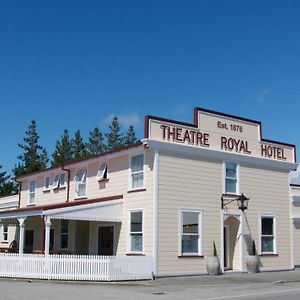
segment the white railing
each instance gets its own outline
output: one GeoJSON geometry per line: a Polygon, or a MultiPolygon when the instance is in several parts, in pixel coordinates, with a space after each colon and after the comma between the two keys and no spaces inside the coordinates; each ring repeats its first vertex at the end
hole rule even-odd
{"type": "Polygon", "coordinates": [[[63,255],[51,255],[47,256],[40,254],[25,254],[21,255],[12,253],[0,253],[0,277],[27,278],[65,280],[78,280],[101,281],[135,280],[148,279],[152,279],[152,258],[145,256],[103,256],[63,255]]]}

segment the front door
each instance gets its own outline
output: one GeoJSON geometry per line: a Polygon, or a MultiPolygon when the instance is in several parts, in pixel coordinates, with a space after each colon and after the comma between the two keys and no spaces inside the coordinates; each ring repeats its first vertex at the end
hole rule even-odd
{"type": "Polygon", "coordinates": [[[34,234],[34,230],[25,230],[25,235],[24,248],[24,252],[27,253],[32,253],[33,251],[34,234]]]}
{"type": "Polygon", "coordinates": [[[114,254],[114,227],[112,226],[107,226],[105,227],[99,227],[98,232],[98,255],[108,255],[110,256],[114,254]]]}

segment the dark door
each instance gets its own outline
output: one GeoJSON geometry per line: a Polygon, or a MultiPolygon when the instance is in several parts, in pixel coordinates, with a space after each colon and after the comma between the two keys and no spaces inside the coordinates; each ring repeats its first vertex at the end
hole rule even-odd
{"type": "Polygon", "coordinates": [[[34,230],[25,230],[25,235],[24,248],[24,252],[27,253],[32,253],[33,251],[34,234],[34,230]]]}
{"type": "Polygon", "coordinates": [[[113,255],[114,233],[114,227],[112,226],[109,226],[105,227],[99,227],[98,234],[98,255],[113,255]]]}
{"type": "Polygon", "coordinates": [[[224,234],[223,239],[224,243],[223,247],[224,245],[224,269],[227,270],[229,269],[229,265],[228,258],[229,255],[228,250],[229,245],[228,244],[228,237],[229,239],[228,232],[228,226],[224,226],[223,232],[224,234]]]}

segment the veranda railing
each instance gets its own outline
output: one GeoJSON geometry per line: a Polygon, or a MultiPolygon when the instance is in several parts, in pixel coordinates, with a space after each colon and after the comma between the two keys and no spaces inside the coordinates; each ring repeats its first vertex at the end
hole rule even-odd
{"type": "Polygon", "coordinates": [[[41,254],[25,254],[21,255],[13,253],[0,253],[0,277],[27,278],[45,279],[66,280],[79,280],[102,281],[133,280],[152,279],[152,258],[145,256],[94,256],[90,255],[86,256],[80,255],[50,255],[46,256],[41,254]]]}

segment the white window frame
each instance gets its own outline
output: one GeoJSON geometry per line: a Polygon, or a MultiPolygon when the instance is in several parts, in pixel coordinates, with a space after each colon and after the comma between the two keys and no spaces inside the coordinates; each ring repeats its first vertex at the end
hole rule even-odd
{"type": "Polygon", "coordinates": [[[66,185],[66,177],[65,173],[59,173],[57,174],[56,174],[53,180],[53,190],[61,188],[64,188],[66,185]],[[63,183],[62,185],[62,178],[64,178],[63,183]]]}
{"type": "Polygon", "coordinates": [[[199,209],[179,209],[178,218],[178,225],[179,223],[178,232],[178,256],[202,256],[203,254],[202,246],[203,234],[203,210],[199,209]],[[197,235],[197,234],[184,234],[183,231],[183,214],[184,212],[193,213],[198,213],[199,215],[198,219],[198,253],[182,253],[182,236],[185,235],[197,235]]]}
{"type": "Polygon", "coordinates": [[[50,176],[46,176],[44,180],[44,191],[49,191],[50,189],[51,183],[50,180],[51,182],[51,177],[50,176]],[[48,187],[46,184],[47,182],[47,178],[48,180],[48,187]]]}
{"type": "Polygon", "coordinates": [[[2,241],[4,242],[8,242],[8,238],[9,234],[8,226],[7,224],[3,224],[2,227],[2,241]]]}
{"type": "MultiPolygon", "coordinates": [[[[261,214],[260,213],[258,223],[259,221],[259,254],[263,255],[266,254],[277,254],[277,216],[274,214],[261,214]],[[262,219],[265,218],[272,218],[273,220],[273,236],[272,234],[273,240],[273,251],[271,252],[262,252],[262,236],[263,238],[262,231],[262,219]]],[[[272,235],[267,235],[270,236],[272,235]]]]}
{"type": "Polygon", "coordinates": [[[32,205],[36,204],[36,180],[31,180],[29,181],[28,190],[28,199],[27,203],[28,205],[32,205]],[[31,183],[34,182],[34,191],[31,191],[31,183]]]}
{"type": "Polygon", "coordinates": [[[146,178],[145,173],[145,153],[141,152],[137,153],[134,154],[130,155],[129,156],[129,180],[128,189],[133,191],[136,190],[145,189],[145,182],[146,178]],[[143,167],[142,171],[134,172],[132,172],[132,158],[141,155],[143,155],[143,167]],[[134,189],[132,182],[133,183],[132,175],[134,174],[138,174],[139,173],[143,173],[143,185],[139,187],[135,187],[134,189]]]}
{"type": "Polygon", "coordinates": [[[223,164],[223,181],[222,179],[223,185],[223,194],[234,195],[239,195],[240,193],[240,164],[236,163],[238,162],[228,161],[224,161],[223,164]],[[230,179],[236,179],[236,193],[226,193],[226,180],[227,178],[230,179]],[[235,164],[236,166],[236,178],[235,178],[226,177],[226,164],[228,163],[235,164]]]}
{"type": "Polygon", "coordinates": [[[75,193],[75,199],[86,198],[87,194],[87,179],[86,181],[88,169],[86,168],[76,169],[76,173],[74,177],[75,193]],[[79,184],[85,184],[85,194],[83,195],[78,195],[78,192],[79,184]],[[82,172],[83,170],[83,175],[81,179],[81,181],[77,181],[77,176],[79,172],[82,172]]]}
{"type": "Polygon", "coordinates": [[[65,219],[61,219],[60,222],[60,236],[59,245],[60,249],[69,249],[69,231],[70,225],[69,227],[70,223],[69,220],[65,219]],[[67,247],[63,248],[62,247],[62,236],[67,236],[67,247]],[[67,233],[62,233],[62,221],[65,222],[67,222],[67,233]]]}
{"type": "Polygon", "coordinates": [[[132,254],[144,254],[144,250],[145,232],[145,213],[143,208],[140,208],[136,209],[129,209],[128,212],[128,236],[127,249],[127,253],[132,254]],[[136,212],[142,212],[142,231],[140,232],[131,232],[131,214],[136,212]],[[131,248],[131,234],[134,233],[141,233],[142,235],[142,251],[133,251],[131,248]]]}
{"type": "Polygon", "coordinates": [[[108,178],[108,164],[106,163],[101,163],[97,171],[96,177],[97,181],[107,180],[108,178]]]}

